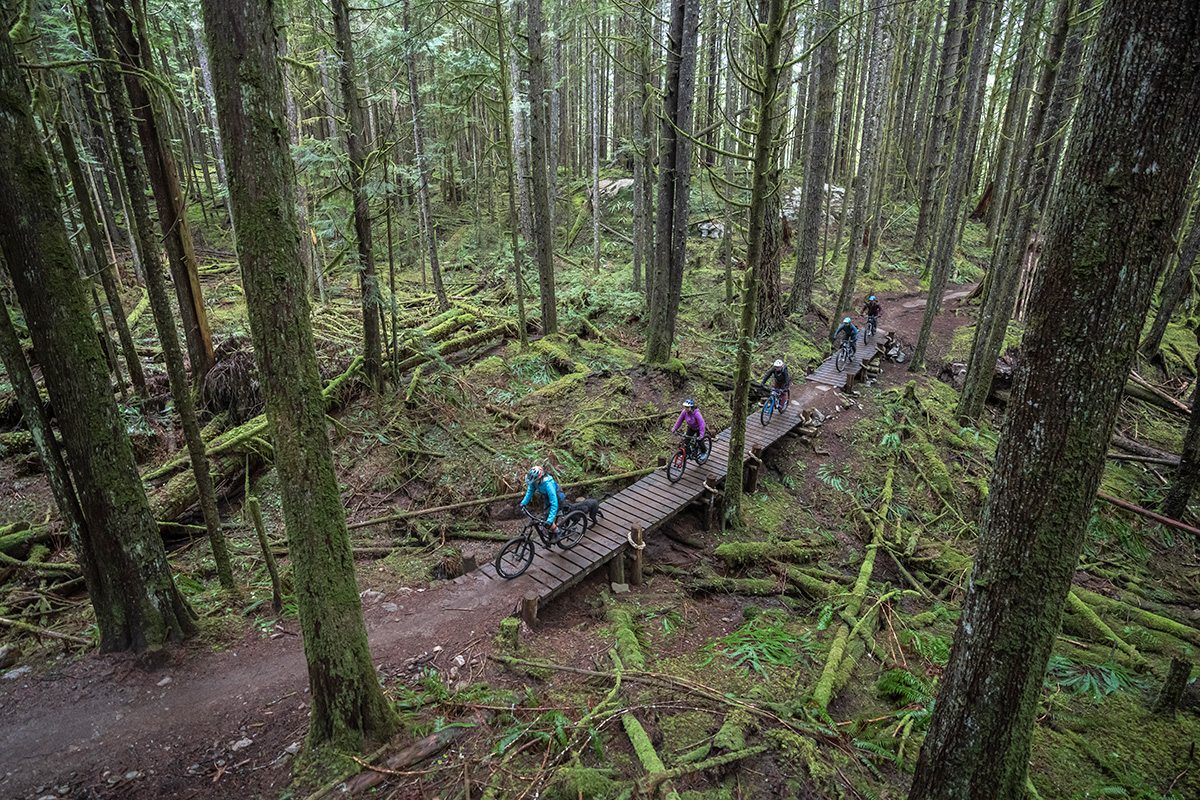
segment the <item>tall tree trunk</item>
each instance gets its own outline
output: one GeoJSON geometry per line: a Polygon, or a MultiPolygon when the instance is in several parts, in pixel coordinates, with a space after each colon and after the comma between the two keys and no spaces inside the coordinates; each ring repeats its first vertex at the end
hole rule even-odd
{"type": "Polygon", "coordinates": [[[957,78],[966,14],[963,7],[973,5],[973,0],[949,0],[938,72],[934,107],[928,133],[924,140],[920,179],[920,199],[917,225],[914,234],[914,250],[920,252],[925,249],[935,205],[935,198],[940,190],[940,178],[943,173],[945,144],[948,121],[956,111],[952,99],[956,94],[957,78]]]}
{"type": "MultiPolygon", "coordinates": [[[[445,312],[449,307],[442,277],[438,255],[436,234],[433,222],[429,182],[430,167],[424,144],[423,116],[417,81],[417,54],[415,44],[411,44],[407,59],[408,84],[413,123],[413,142],[415,158],[417,163],[420,204],[424,227],[431,274],[440,312],[445,312]]],[[[411,31],[409,16],[410,10],[408,0],[404,2],[404,23],[406,31],[411,31]]]]}
{"type": "Polygon", "coordinates": [[[842,285],[829,333],[830,341],[842,323],[843,315],[851,312],[858,273],[858,260],[866,226],[868,222],[867,213],[870,207],[871,191],[880,162],[881,147],[889,102],[885,94],[888,87],[894,39],[890,24],[885,23],[886,7],[878,4],[874,10],[871,40],[871,52],[866,99],[868,117],[864,129],[853,207],[847,232],[849,238],[848,251],[842,285]]]}
{"type": "Polygon", "coordinates": [[[660,165],[655,226],[656,236],[653,291],[651,295],[645,361],[651,364],[665,363],[670,357],[681,293],[686,250],[693,110],[699,11],[700,0],[672,0],[662,119],[660,130],[660,165]]]}
{"type": "Polygon", "coordinates": [[[137,650],[179,640],[195,632],[192,614],[173,583],[162,542],[139,476],[123,421],[112,397],[111,383],[92,323],[53,186],[49,165],[41,148],[30,105],[30,96],[5,24],[0,26],[0,163],[7,165],[0,173],[0,246],[25,317],[65,444],[85,529],[77,543],[78,554],[95,611],[102,651],[137,650]]]}
{"type": "Polygon", "coordinates": [[[1178,259],[1174,268],[1163,282],[1160,294],[1160,305],[1151,328],[1139,347],[1140,352],[1149,357],[1157,353],[1169,322],[1180,300],[1189,281],[1192,267],[1200,251],[1200,215],[1197,215],[1189,233],[1180,250],[1178,259]]]}
{"type": "MultiPolygon", "coordinates": [[[[593,241],[593,272],[598,275],[600,271],[600,215],[599,168],[603,138],[601,128],[601,104],[599,92],[600,77],[597,64],[599,55],[600,42],[596,41],[591,48],[589,75],[590,99],[590,127],[592,135],[591,186],[593,241]]],[[[598,0],[592,0],[591,6],[593,19],[599,19],[598,0]]]]}
{"type": "Polygon", "coordinates": [[[528,344],[527,320],[525,303],[523,270],[524,256],[521,246],[515,184],[517,168],[513,148],[512,136],[515,125],[510,118],[518,114],[510,92],[511,84],[508,73],[509,57],[506,44],[508,31],[500,0],[493,0],[493,11],[497,35],[497,61],[500,71],[500,87],[504,118],[501,126],[504,132],[508,203],[508,222],[513,255],[514,289],[518,304],[519,338],[523,347],[528,344]]]}
{"type": "Polygon", "coordinates": [[[232,211],[228,194],[228,183],[222,142],[217,122],[215,108],[212,98],[212,80],[207,48],[204,41],[197,9],[193,8],[193,17],[191,24],[195,49],[204,88],[204,104],[212,136],[218,183],[225,195],[224,204],[232,226],[232,211]]]}
{"type": "Polygon", "coordinates": [[[135,389],[143,397],[146,393],[145,377],[137,350],[129,329],[113,268],[106,255],[98,223],[95,217],[72,134],[68,125],[60,119],[57,125],[57,134],[63,150],[64,157],[79,206],[89,245],[99,274],[128,369],[135,389]]]}
{"type": "MultiPolygon", "coordinates": [[[[546,110],[545,61],[542,34],[544,20],[541,0],[528,0],[527,27],[529,66],[529,139],[532,217],[543,221],[549,218],[549,200],[547,174],[546,134],[546,110]]],[[[534,228],[535,253],[539,271],[540,300],[543,334],[550,335],[558,333],[552,232],[546,224],[536,224],[534,228]]]]}
{"type": "Polygon", "coordinates": [[[959,626],[914,777],[909,800],[1007,800],[1025,797],[1032,729],[1048,660],[1078,561],[1139,330],[1181,216],[1187,179],[1200,147],[1200,10],[1192,0],[1108,0],[1104,6],[1064,172],[1071,177],[1056,193],[1018,373],[982,515],[979,543],[959,626]]]}
{"type": "MultiPolygon", "coordinates": [[[[120,48],[118,52],[132,113],[136,119],[142,152],[173,279],[187,346],[193,380],[199,383],[215,362],[210,327],[199,281],[198,266],[177,167],[170,145],[169,135],[161,127],[161,105],[150,92],[142,75],[153,76],[153,66],[148,57],[150,51],[146,40],[144,0],[130,0],[131,17],[122,1],[108,6],[107,15],[120,48]]],[[[132,197],[146,184],[131,184],[127,175],[127,186],[132,197]]],[[[143,268],[147,273],[154,269],[153,264],[146,264],[143,252],[143,268]]]]}
{"type": "MultiPolygon", "coordinates": [[[[365,370],[368,381],[378,392],[382,387],[381,354],[382,343],[379,321],[380,295],[374,257],[369,198],[366,189],[367,130],[357,82],[356,62],[350,27],[348,0],[333,0],[331,5],[338,56],[339,76],[346,115],[344,130],[350,169],[350,187],[353,198],[353,210],[360,276],[365,370]]],[[[440,275],[435,266],[434,273],[435,287],[440,286],[440,275]]],[[[439,293],[439,305],[445,310],[445,298],[439,293]]]]}
{"type": "Polygon", "coordinates": [[[637,53],[638,87],[633,99],[634,155],[634,233],[633,278],[635,291],[640,289],[643,268],[646,276],[647,304],[650,296],[653,252],[653,206],[650,188],[654,181],[651,142],[653,133],[650,106],[654,95],[651,79],[650,0],[641,0],[639,7],[637,53]]]}
{"type": "MultiPolygon", "coordinates": [[[[151,309],[159,335],[173,401],[180,420],[198,490],[201,508],[221,584],[227,591],[235,588],[227,544],[222,530],[204,443],[196,417],[195,402],[189,383],[177,334],[144,192],[130,192],[130,200],[136,244],[140,252],[151,309]]],[[[145,182],[135,153],[131,111],[115,65],[116,55],[103,0],[88,0],[88,9],[98,54],[102,60],[101,71],[111,109],[115,135],[127,185],[131,187],[145,186],[145,182]]],[[[163,150],[152,145],[157,132],[145,128],[151,118],[149,106],[145,106],[142,147],[148,161],[163,156],[163,150]]],[[[116,29],[125,31],[122,37],[126,47],[138,43],[123,9],[108,8],[115,13],[116,29]]],[[[159,164],[164,168],[159,177],[170,177],[169,164],[159,164]]],[[[140,82],[133,79],[134,89],[141,89],[140,82]]],[[[130,76],[126,75],[125,87],[131,85],[130,76]]],[[[175,208],[169,201],[166,205],[168,212],[175,208]]],[[[130,50],[126,53],[131,59],[136,51],[130,50]]],[[[160,204],[160,225],[164,210],[160,204]]],[[[190,234],[186,240],[190,248],[190,234]]],[[[197,292],[194,297],[202,302],[197,292]]]]}
{"type": "MultiPolygon", "coordinates": [[[[989,45],[990,15],[993,11],[993,3],[980,0],[967,0],[964,16],[964,27],[971,36],[970,52],[965,72],[962,76],[961,89],[955,91],[961,111],[946,186],[946,193],[939,205],[937,236],[931,249],[931,277],[921,330],[908,369],[912,373],[923,368],[925,355],[932,333],[932,323],[941,310],[942,296],[953,265],[953,256],[957,246],[958,219],[965,194],[968,174],[974,154],[978,129],[979,98],[986,75],[991,49],[989,45]]],[[[995,0],[995,5],[1000,6],[1000,0],[995,0]]]]}
{"type": "Polygon", "coordinates": [[[755,96],[755,132],[747,241],[747,266],[739,330],[734,391],[732,401],[732,421],[724,496],[723,516],[726,523],[736,528],[743,525],[741,509],[742,495],[743,459],[749,388],[752,377],[750,360],[754,349],[755,308],[757,294],[756,275],[763,258],[765,214],[770,194],[778,192],[779,186],[771,183],[779,143],[776,120],[781,67],[780,58],[784,36],[785,0],[767,0],[759,4],[759,18],[754,28],[759,68],[751,90],[755,96]]]}
{"type": "Polygon", "coordinates": [[[1082,32],[1078,31],[1067,41],[1074,0],[1060,0],[1042,61],[1044,65],[1027,125],[1015,182],[1010,199],[1014,209],[1007,215],[1004,230],[995,250],[986,293],[976,326],[976,333],[969,358],[957,414],[962,421],[975,421],[982,414],[991,385],[996,362],[1000,355],[1024,269],[1035,249],[1030,243],[1039,208],[1038,198],[1045,194],[1051,181],[1044,132],[1057,130],[1066,120],[1066,100],[1073,92],[1082,52],[1082,32]]]}
{"type": "Polygon", "coordinates": [[[305,280],[299,257],[301,233],[295,211],[294,169],[288,151],[282,77],[277,55],[275,7],[272,0],[250,3],[233,0],[203,0],[204,20],[212,57],[215,95],[230,168],[230,189],[239,240],[238,250],[251,328],[281,486],[281,500],[293,569],[312,700],[308,746],[329,743],[341,749],[361,750],[365,741],[382,742],[397,728],[397,720],[382,691],[370,655],[349,540],[327,432],[305,280]]]}

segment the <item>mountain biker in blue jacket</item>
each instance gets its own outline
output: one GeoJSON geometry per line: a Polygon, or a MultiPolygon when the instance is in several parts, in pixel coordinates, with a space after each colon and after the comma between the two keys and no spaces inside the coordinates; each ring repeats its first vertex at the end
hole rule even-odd
{"type": "Polygon", "coordinates": [[[565,504],[565,496],[555,480],[541,466],[533,466],[527,473],[527,491],[519,506],[523,508],[527,505],[536,493],[541,494],[549,508],[546,520],[547,524],[552,531],[557,531],[556,518],[560,504],[565,504]]]}
{"type": "Polygon", "coordinates": [[[771,368],[765,373],[760,384],[765,386],[768,378],[774,377],[774,387],[781,391],[781,407],[787,404],[790,399],[790,378],[788,370],[782,359],[775,361],[771,368]]]}
{"type": "Polygon", "coordinates": [[[703,454],[705,447],[704,438],[706,430],[705,423],[695,401],[689,398],[683,402],[683,410],[672,429],[673,432],[678,430],[681,424],[686,422],[688,427],[687,435],[697,438],[696,445],[697,451],[703,454]]]}
{"type": "Polygon", "coordinates": [[[858,331],[857,327],[853,325],[850,317],[845,317],[841,326],[835,332],[835,340],[844,334],[845,340],[849,342],[850,346],[850,351],[852,358],[856,353],[856,346],[858,331]]]}

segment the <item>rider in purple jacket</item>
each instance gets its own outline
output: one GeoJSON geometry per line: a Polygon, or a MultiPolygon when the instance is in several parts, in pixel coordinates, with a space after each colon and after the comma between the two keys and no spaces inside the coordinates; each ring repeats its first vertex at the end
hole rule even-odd
{"type": "Polygon", "coordinates": [[[696,444],[702,453],[705,446],[703,440],[706,430],[705,423],[695,401],[689,398],[683,402],[683,410],[672,429],[673,432],[678,430],[681,424],[686,422],[688,427],[687,435],[698,438],[696,444]]]}

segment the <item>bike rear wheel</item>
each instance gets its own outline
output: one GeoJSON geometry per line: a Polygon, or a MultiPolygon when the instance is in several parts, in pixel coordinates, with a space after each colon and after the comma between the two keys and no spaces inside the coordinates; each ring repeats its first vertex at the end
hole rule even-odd
{"type": "Polygon", "coordinates": [[[530,539],[524,536],[519,536],[511,539],[505,544],[496,558],[495,565],[498,574],[507,579],[516,578],[525,572],[532,562],[534,554],[534,544],[530,539]]]}
{"type": "Polygon", "coordinates": [[[774,410],[775,400],[775,396],[769,396],[765,402],[760,412],[760,421],[763,426],[767,426],[768,425],[774,410]]]}
{"type": "Polygon", "coordinates": [[[844,370],[848,357],[848,349],[844,346],[839,349],[839,350],[835,358],[835,368],[840,372],[844,370]]]}
{"type": "Polygon", "coordinates": [[[564,549],[571,549],[581,541],[587,530],[588,524],[586,514],[580,510],[568,514],[559,525],[560,534],[557,544],[564,549]]]}
{"type": "Polygon", "coordinates": [[[676,482],[682,478],[686,467],[687,456],[685,448],[681,446],[673,454],[667,465],[667,474],[668,480],[672,483],[676,482]]]}
{"type": "Polygon", "coordinates": [[[702,440],[703,448],[702,452],[699,444],[696,445],[693,451],[693,459],[698,465],[702,465],[706,463],[712,450],[714,444],[714,440],[712,434],[706,434],[702,440]]]}

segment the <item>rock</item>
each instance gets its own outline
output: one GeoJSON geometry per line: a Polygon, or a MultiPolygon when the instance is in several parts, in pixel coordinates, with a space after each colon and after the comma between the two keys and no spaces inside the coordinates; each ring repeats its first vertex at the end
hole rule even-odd
{"type": "Polygon", "coordinates": [[[32,667],[28,665],[20,667],[10,670],[3,675],[4,678],[9,679],[13,679],[32,672],[32,667]]]}
{"type": "Polygon", "coordinates": [[[630,592],[629,584],[625,583],[611,583],[611,589],[614,594],[622,594],[630,592]]]}
{"type": "Polygon", "coordinates": [[[449,671],[449,675],[450,679],[456,679],[459,671],[459,666],[452,666],[449,671]]]}
{"type": "Polygon", "coordinates": [[[142,773],[138,771],[129,771],[123,776],[125,780],[133,780],[142,777],[142,773]]]}
{"type": "Polygon", "coordinates": [[[396,612],[400,609],[397,604],[388,602],[390,603],[383,603],[381,607],[386,611],[392,613],[396,612]]]}
{"type": "Polygon", "coordinates": [[[466,666],[466,661],[465,656],[459,655],[454,658],[454,664],[459,667],[466,666]]]}
{"type": "Polygon", "coordinates": [[[246,748],[253,744],[252,740],[248,738],[243,738],[235,742],[231,747],[232,751],[236,752],[246,748]]]}
{"type": "Polygon", "coordinates": [[[162,687],[167,685],[172,682],[172,678],[169,676],[165,677],[157,683],[157,686],[162,687]]]}
{"type": "Polygon", "coordinates": [[[6,669],[13,666],[19,658],[20,654],[20,649],[15,643],[9,643],[0,647],[0,669],[6,669]]]}
{"type": "Polygon", "coordinates": [[[285,754],[294,755],[300,751],[301,747],[301,741],[296,741],[291,744],[284,749],[285,754]]]}
{"type": "Polygon", "coordinates": [[[443,647],[439,645],[434,647],[432,652],[436,654],[437,653],[441,652],[444,648],[443,647]]]}
{"type": "Polygon", "coordinates": [[[360,598],[364,604],[374,604],[379,602],[384,598],[384,593],[368,589],[360,593],[360,598]]]}

